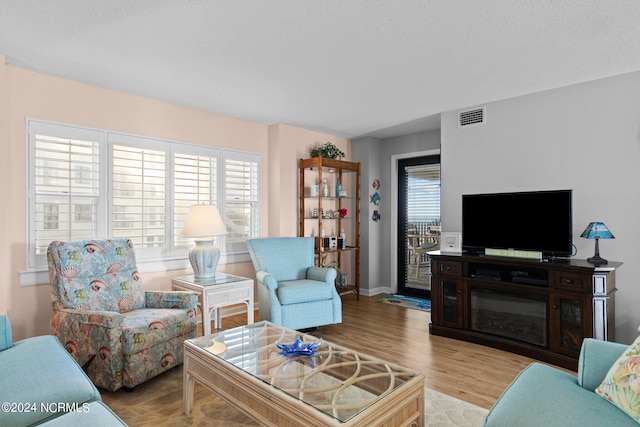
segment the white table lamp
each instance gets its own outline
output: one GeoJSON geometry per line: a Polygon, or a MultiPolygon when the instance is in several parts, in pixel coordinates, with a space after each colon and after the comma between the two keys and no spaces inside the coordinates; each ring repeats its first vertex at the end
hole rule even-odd
{"type": "Polygon", "coordinates": [[[195,279],[204,279],[214,277],[220,256],[220,250],[214,244],[213,237],[228,234],[221,216],[215,205],[200,204],[191,206],[184,224],[182,232],[183,236],[193,238],[196,244],[189,252],[189,257],[194,273],[195,279]]]}

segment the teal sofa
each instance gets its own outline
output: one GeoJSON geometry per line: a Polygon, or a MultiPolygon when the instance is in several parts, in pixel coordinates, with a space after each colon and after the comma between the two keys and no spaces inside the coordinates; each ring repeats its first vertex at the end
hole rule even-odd
{"type": "Polygon", "coordinates": [[[595,389],[600,385],[610,368],[628,347],[627,345],[585,338],[580,353],[577,377],[573,375],[539,363],[533,363],[523,370],[503,393],[491,409],[483,423],[487,427],[524,427],[528,426],[561,427],[578,426],[582,427],[595,426],[638,427],[638,423],[632,418],[613,404],[595,393],[595,389]]]}
{"type": "Polygon", "coordinates": [[[97,389],[73,358],[67,352],[53,335],[48,335],[29,338],[13,343],[10,322],[6,315],[0,314],[0,405],[0,427],[16,427],[36,425],[59,426],[88,426],[95,427],[126,426],[126,424],[103,403],[97,389]]]}

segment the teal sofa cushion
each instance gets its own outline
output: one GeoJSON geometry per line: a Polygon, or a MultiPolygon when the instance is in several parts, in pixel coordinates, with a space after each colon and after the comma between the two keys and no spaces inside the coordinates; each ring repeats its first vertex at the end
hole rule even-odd
{"type": "Polygon", "coordinates": [[[639,426],[634,420],[609,402],[599,396],[592,390],[588,390],[579,386],[575,376],[540,363],[533,363],[523,370],[501,396],[488,414],[483,425],[500,427],[527,426],[561,427],[574,426],[586,427],[593,426],[639,426]]]}
{"type": "Polygon", "coordinates": [[[12,332],[10,322],[8,317],[4,314],[0,314],[0,351],[4,350],[12,346],[12,332]]]}
{"type": "Polygon", "coordinates": [[[624,344],[609,342],[589,338],[584,340],[581,350],[578,367],[578,384],[585,389],[592,391],[599,387],[612,365],[628,347],[624,344]]]}
{"type": "Polygon", "coordinates": [[[0,402],[17,405],[26,403],[33,404],[33,411],[0,411],[0,426],[21,426],[44,422],[62,415],[55,409],[57,404],[67,402],[76,403],[79,408],[82,404],[101,400],[99,392],[75,361],[60,344],[54,336],[48,335],[24,339],[15,343],[12,348],[0,352],[0,402]]]}

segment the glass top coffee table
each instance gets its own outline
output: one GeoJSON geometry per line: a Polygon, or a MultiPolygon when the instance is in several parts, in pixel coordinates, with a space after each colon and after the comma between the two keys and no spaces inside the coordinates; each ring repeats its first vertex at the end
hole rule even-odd
{"type": "Polygon", "coordinates": [[[185,341],[183,405],[184,414],[189,414],[192,408],[195,382],[200,383],[263,425],[288,426],[424,426],[424,377],[422,373],[366,355],[326,341],[321,342],[313,355],[301,355],[285,356],[274,343],[293,344],[298,334],[304,343],[319,343],[319,338],[303,334],[266,321],[256,323],[185,341]]]}

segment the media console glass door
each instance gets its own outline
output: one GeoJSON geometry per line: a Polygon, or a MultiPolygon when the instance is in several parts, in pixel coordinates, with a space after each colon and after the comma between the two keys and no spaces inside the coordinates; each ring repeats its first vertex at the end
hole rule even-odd
{"type": "Polygon", "coordinates": [[[461,281],[457,279],[443,278],[438,277],[434,279],[437,282],[433,289],[433,304],[439,306],[434,311],[438,317],[438,323],[455,328],[463,328],[465,324],[465,316],[464,312],[465,294],[461,281]]]}
{"type": "Polygon", "coordinates": [[[590,301],[570,295],[559,294],[551,296],[551,311],[550,315],[554,317],[553,325],[556,325],[557,330],[553,332],[551,346],[553,350],[563,354],[572,355],[579,354],[582,342],[585,336],[591,335],[588,331],[584,331],[585,316],[591,316],[592,311],[590,301]]]}

